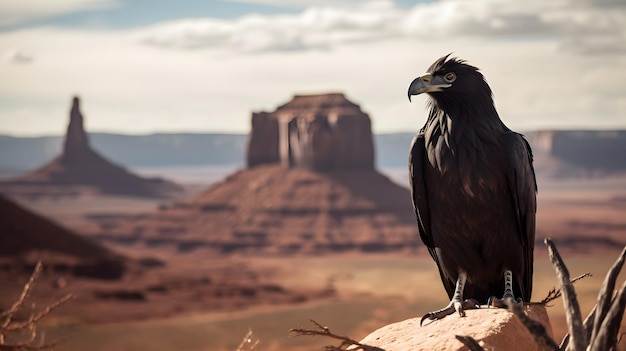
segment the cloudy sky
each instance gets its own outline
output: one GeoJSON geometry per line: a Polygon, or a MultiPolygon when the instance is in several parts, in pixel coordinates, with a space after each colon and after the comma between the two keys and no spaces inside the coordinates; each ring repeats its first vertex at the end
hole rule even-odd
{"type": "Polygon", "coordinates": [[[0,5],[0,134],[25,135],[52,135],[64,132],[72,95],[80,95],[88,130],[126,133],[183,132],[248,132],[251,111],[270,110],[290,99],[293,94],[343,92],[371,116],[375,132],[415,131],[425,122],[425,97],[417,97],[410,105],[406,95],[408,84],[437,58],[450,52],[481,68],[493,90],[500,115],[509,127],[521,131],[545,128],[571,129],[578,128],[626,128],[626,2],[622,0],[383,0],[376,1],[336,0],[1,0],[0,5]]]}

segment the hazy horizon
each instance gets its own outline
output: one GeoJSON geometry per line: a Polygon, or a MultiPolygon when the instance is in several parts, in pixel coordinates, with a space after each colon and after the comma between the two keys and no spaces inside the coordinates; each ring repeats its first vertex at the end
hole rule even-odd
{"type": "MultiPolygon", "coordinates": [[[[230,135],[235,136],[248,135],[251,131],[237,132],[207,131],[189,131],[181,130],[145,132],[108,131],[94,131],[86,130],[86,134],[116,135],[136,137],[159,135],[230,135]]],[[[580,132],[590,131],[591,132],[626,132],[626,126],[618,128],[562,128],[560,129],[548,128],[528,130],[515,130],[521,134],[528,133],[551,131],[580,132]]],[[[27,138],[61,138],[65,137],[65,132],[54,134],[7,133],[0,131],[0,137],[27,138]]],[[[406,130],[392,131],[374,132],[373,135],[415,134],[420,130],[418,129],[414,130],[406,130]]]]}

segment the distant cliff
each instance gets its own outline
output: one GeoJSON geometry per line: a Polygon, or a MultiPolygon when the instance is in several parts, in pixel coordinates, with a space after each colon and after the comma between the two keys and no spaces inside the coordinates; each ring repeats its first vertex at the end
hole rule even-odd
{"type": "MultiPolygon", "coordinates": [[[[184,133],[140,135],[132,135],[105,133],[89,133],[90,144],[107,158],[112,159],[127,167],[143,167],[193,165],[212,165],[243,164],[246,143],[248,136],[244,134],[206,134],[184,133]]],[[[11,170],[22,171],[32,169],[47,161],[60,153],[63,147],[63,136],[17,137],[0,135],[0,170],[11,170]]]]}
{"type": "MultiPolygon", "coordinates": [[[[248,134],[194,134],[190,133],[172,134],[128,135],[101,133],[89,133],[90,143],[105,156],[127,167],[136,167],[214,165],[245,165],[248,134]]],[[[524,133],[533,147],[537,171],[540,176],[559,177],[600,175],[626,171],[626,131],[537,131],[524,133]]],[[[57,155],[62,149],[63,137],[55,136],[20,138],[0,135],[0,172],[30,170],[57,155]]],[[[406,167],[409,145],[414,132],[374,135],[376,167],[381,168],[401,168],[406,167]]]]}
{"type": "Polygon", "coordinates": [[[626,172],[626,131],[539,131],[527,133],[527,137],[533,147],[537,162],[536,167],[544,176],[555,177],[584,177],[601,176],[621,172],[626,172]]]}

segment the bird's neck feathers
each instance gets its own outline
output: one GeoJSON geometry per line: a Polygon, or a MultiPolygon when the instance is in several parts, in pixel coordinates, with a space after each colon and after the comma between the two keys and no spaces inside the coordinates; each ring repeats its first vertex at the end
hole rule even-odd
{"type": "MultiPolygon", "coordinates": [[[[487,102],[480,103],[476,101],[464,103],[458,100],[454,103],[448,103],[444,101],[431,99],[429,115],[424,130],[427,153],[430,164],[444,175],[450,168],[459,169],[458,167],[450,167],[454,164],[467,161],[477,163],[476,166],[484,162],[488,162],[489,152],[487,151],[490,147],[498,144],[499,137],[505,132],[509,130],[500,119],[490,96],[487,102]]],[[[472,164],[467,168],[461,167],[461,169],[472,169],[472,164]]],[[[461,175],[462,179],[470,175],[461,175]]]]}

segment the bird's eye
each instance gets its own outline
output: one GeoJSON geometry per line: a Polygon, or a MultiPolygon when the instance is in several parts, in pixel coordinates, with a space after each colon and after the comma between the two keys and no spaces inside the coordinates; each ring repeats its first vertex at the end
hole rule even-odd
{"type": "Polygon", "coordinates": [[[456,80],[456,74],[452,72],[448,72],[444,77],[444,80],[449,83],[451,83],[456,80]]]}

